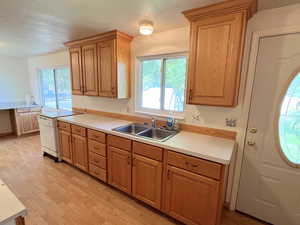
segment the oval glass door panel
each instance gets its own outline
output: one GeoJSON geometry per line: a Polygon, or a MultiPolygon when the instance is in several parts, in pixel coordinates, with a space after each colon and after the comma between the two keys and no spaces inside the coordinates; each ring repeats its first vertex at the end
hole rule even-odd
{"type": "Polygon", "coordinates": [[[295,78],[291,82],[283,99],[280,112],[279,123],[279,135],[281,150],[283,154],[290,163],[296,166],[300,166],[300,73],[298,73],[295,78]]]}

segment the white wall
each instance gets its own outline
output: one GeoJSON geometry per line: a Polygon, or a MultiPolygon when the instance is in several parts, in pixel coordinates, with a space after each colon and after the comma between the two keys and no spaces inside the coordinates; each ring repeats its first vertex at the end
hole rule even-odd
{"type": "MultiPolygon", "coordinates": [[[[25,101],[25,95],[31,92],[28,72],[27,61],[25,58],[19,58],[7,56],[0,56],[0,103],[5,102],[14,102],[25,101]]],[[[11,132],[11,126],[10,122],[9,111],[0,111],[0,133],[7,133],[11,132]]]]}
{"type": "Polygon", "coordinates": [[[27,61],[23,58],[19,58],[4,56],[0,56],[0,102],[6,102],[25,101],[25,95],[30,93],[30,89],[28,73],[27,61]]]}

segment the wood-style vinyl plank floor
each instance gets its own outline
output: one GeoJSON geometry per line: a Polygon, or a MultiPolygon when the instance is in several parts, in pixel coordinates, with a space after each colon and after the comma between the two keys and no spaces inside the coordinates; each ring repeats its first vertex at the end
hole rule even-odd
{"type": "MultiPolygon", "coordinates": [[[[0,138],[0,177],[12,190],[28,209],[28,214],[25,219],[27,225],[159,225],[164,225],[181,224],[174,220],[138,202],[133,199],[84,173],[64,163],[56,163],[47,157],[44,158],[40,150],[40,145],[39,134],[18,138],[12,137],[0,138]]],[[[222,225],[262,225],[262,223],[241,214],[224,210],[222,221],[222,225]]]]}

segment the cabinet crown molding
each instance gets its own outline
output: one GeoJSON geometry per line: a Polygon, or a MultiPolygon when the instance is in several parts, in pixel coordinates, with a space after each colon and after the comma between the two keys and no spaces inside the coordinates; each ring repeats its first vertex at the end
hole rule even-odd
{"type": "Polygon", "coordinates": [[[86,44],[90,42],[92,43],[94,42],[108,40],[112,39],[121,38],[129,41],[130,43],[133,39],[133,37],[129,35],[124,33],[117,30],[113,30],[108,32],[107,32],[91,36],[83,38],[70,41],[64,43],[65,46],[68,47],[72,47],[81,46],[82,44],[86,44]]]}
{"type": "Polygon", "coordinates": [[[257,10],[257,0],[228,0],[222,2],[202,7],[184,11],[182,12],[187,19],[191,21],[197,20],[201,18],[210,17],[232,13],[244,11],[247,13],[247,18],[249,19],[254,15],[257,10]]]}

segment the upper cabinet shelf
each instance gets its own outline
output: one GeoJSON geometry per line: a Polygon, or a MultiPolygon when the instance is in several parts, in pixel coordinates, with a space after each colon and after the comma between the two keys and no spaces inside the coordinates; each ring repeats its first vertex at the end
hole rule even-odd
{"type": "Polygon", "coordinates": [[[113,98],[130,98],[130,44],[133,38],[128,35],[115,30],[113,31],[86,38],[65,43],[65,46],[69,47],[72,84],[72,94],[76,95],[97,96],[113,98]]]}
{"type": "Polygon", "coordinates": [[[187,104],[204,105],[232,107],[236,106],[238,97],[242,59],[247,21],[256,11],[257,7],[257,0],[230,0],[224,2],[200,8],[190,10],[183,12],[184,16],[191,22],[190,37],[189,66],[187,92],[187,104]]]}

